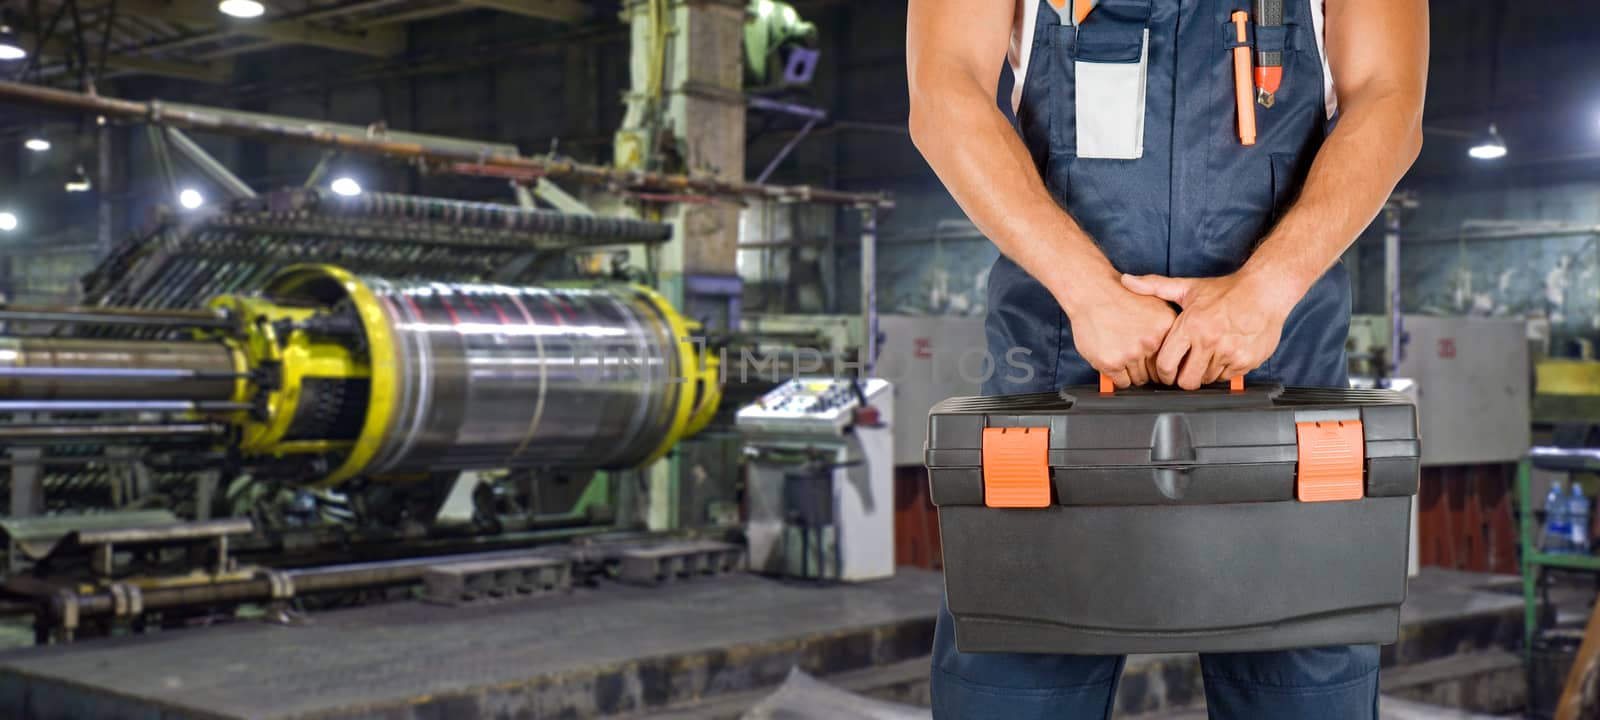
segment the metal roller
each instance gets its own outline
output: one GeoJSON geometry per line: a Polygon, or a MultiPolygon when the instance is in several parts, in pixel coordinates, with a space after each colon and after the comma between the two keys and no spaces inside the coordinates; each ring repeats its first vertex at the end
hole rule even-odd
{"type": "Polygon", "coordinates": [[[104,400],[159,399],[201,401],[226,401],[234,396],[237,369],[234,353],[222,342],[172,342],[30,337],[26,338],[0,338],[0,398],[38,400],[104,400]]]}
{"type": "Polygon", "coordinates": [[[686,389],[677,338],[651,301],[631,288],[553,289],[464,284],[371,283],[393,329],[400,362],[399,400],[389,434],[369,469],[376,473],[492,466],[546,465],[631,466],[654,454],[677,421],[675,412],[686,389]]]}
{"type": "Polygon", "coordinates": [[[267,284],[267,295],[292,303],[317,302],[352,310],[363,328],[371,367],[365,423],[344,463],[327,478],[330,484],[354,475],[383,476],[442,470],[526,467],[627,468],[653,461],[708,420],[719,399],[715,366],[689,336],[691,326],[653,291],[627,285],[551,288],[514,287],[494,284],[403,282],[359,278],[327,265],[291,268],[267,284]]]}

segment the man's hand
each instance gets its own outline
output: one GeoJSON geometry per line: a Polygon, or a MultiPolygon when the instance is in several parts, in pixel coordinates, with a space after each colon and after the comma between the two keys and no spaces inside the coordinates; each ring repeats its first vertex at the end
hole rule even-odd
{"type": "Polygon", "coordinates": [[[1206,384],[1243,375],[1260,366],[1273,354],[1280,340],[1286,318],[1299,298],[1292,291],[1275,287],[1257,275],[1243,272],[1216,278],[1173,278],[1151,275],[1141,276],[1123,275],[1122,282],[1129,291],[1178,304],[1182,308],[1155,357],[1155,377],[1162,383],[1193,390],[1206,384]]]}
{"type": "Polygon", "coordinates": [[[1155,378],[1155,359],[1178,315],[1165,300],[1140,294],[1112,285],[1102,292],[1091,293],[1092,297],[1071,304],[1068,314],[1072,327],[1074,345],[1081,356],[1096,370],[1110,377],[1118,388],[1147,384],[1155,378]]]}

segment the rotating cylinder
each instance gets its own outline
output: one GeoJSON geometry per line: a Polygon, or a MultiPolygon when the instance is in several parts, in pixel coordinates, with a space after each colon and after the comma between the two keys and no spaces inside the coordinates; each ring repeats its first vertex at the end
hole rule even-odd
{"type": "Polygon", "coordinates": [[[636,465],[654,453],[673,426],[685,375],[672,329],[646,299],[627,289],[550,289],[458,284],[372,283],[392,327],[398,352],[400,384],[395,421],[368,471],[380,474],[435,469],[530,465],[620,467],[636,465]]]}
{"type": "Polygon", "coordinates": [[[710,420],[720,398],[717,365],[689,335],[695,328],[653,291],[625,284],[543,288],[363,279],[334,266],[291,266],[269,280],[260,295],[226,295],[210,301],[220,327],[198,328],[193,341],[0,337],[0,412],[165,412],[212,429],[232,426],[231,439],[243,460],[313,484],[332,485],[356,476],[381,477],[470,469],[520,468],[617,469],[647,465],[710,420]]]}
{"type": "Polygon", "coordinates": [[[533,467],[612,469],[639,466],[657,458],[705,422],[719,400],[715,366],[689,336],[692,327],[656,294],[644,288],[621,285],[545,288],[463,283],[400,282],[359,278],[327,265],[290,268],[268,284],[267,296],[278,302],[346,309],[360,319],[370,374],[364,425],[344,461],[325,481],[332,484],[354,475],[383,476],[442,470],[533,467]]]}

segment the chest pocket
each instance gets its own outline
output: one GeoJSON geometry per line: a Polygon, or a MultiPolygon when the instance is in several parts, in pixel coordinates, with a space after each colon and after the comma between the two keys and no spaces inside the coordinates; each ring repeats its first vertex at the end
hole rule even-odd
{"type": "Polygon", "coordinates": [[[1307,5],[1303,2],[1285,2],[1285,19],[1281,26],[1251,26],[1248,43],[1254,61],[1262,53],[1275,54],[1281,65],[1282,83],[1271,106],[1251,104],[1257,133],[1254,145],[1242,146],[1238,135],[1231,53],[1238,44],[1235,27],[1228,17],[1236,3],[1219,0],[1208,7],[1216,38],[1208,63],[1210,94],[1197,109],[1195,117],[1228,118],[1210,125],[1210,145],[1206,165],[1207,177],[1217,179],[1218,192],[1205,192],[1200,198],[1204,208],[1193,227],[1198,249],[1205,255],[1185,270],[1201,275],[1231,272],[1246,259],[1294,199],[1304,181],[1324,133],[1323,87],[1316,38],[1302,11],[1307,5]]]}
{"type": "Polygon", "coordinates": [[[1101,0],[1077,30],[1073,61],[1075,78],[1074,101],[1076,120],[1072,127],[1077,157],[1128,160],[1142,158],[1144,150],[1145,119],[1151,12],[1151,0],[1101,0]]]}

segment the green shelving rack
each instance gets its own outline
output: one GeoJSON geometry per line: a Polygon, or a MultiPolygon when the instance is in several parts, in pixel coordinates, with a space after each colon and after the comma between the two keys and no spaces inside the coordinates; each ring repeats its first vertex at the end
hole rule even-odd
{"type": "Polygon", "coordinates": [[[1519,518],[1524,602],[1524,648],[1531,649],[1538,629],[1539,590],[1544,568],[1559,568],[1600,573],[1600,556],[1589,554],[1560,554],[1543,552],[1538,545],[1542,532],[1533,510],[1532,471],[1534,467],[1557,472],[1600,472],[1600,448],[1585,448],[1533,447],[1518,466],[1516,480],[1519,518]]]}

